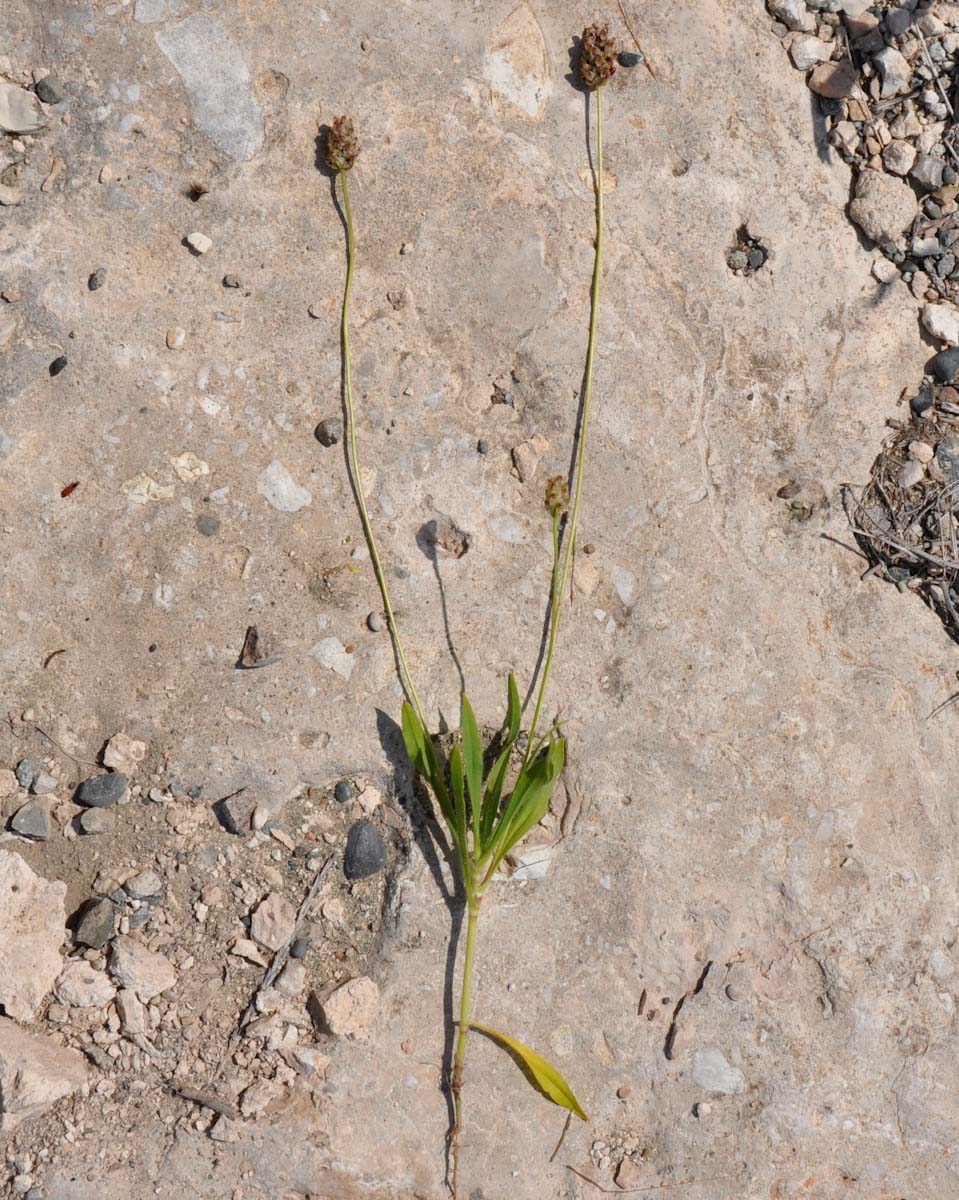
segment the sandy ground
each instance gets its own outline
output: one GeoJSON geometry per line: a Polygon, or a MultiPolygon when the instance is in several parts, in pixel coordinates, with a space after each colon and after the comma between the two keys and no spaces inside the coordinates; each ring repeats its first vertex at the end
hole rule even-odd
{"type": "MultiPolygon", "coordinates": [[[[8,1143],[8,1163],[45,1145],[35,1184],[52,1200],[188,1195],[239,1200],[441,1197],[447,1107],[441,1084],[450,910],[423,848],[407,845],[394,772],[399,694],[388,640],[364,624],[378,604],[340,451],[313,439],[316,421],[340,414],[337,307],[344,270],[342,230],[316,159],[317,120],[351,112],[364,148],[352,181],[360,248],[354,338],[368,487],[419,685],[430,714],[455,722],[460,661],[477,711],[496,724],[510,668],[529,680],[549,584],[543,479],[567,465],[585,339],[592,235],[583,98],[567,81],[569,40],[596,11],[580,2],[235,3],[9,3],[5,73],[15,83],[54,70],[68,95],[20,152],[3,143],[23,203],[2,209],[0,283],[23,294],[0,314],[16,324],[0,356],[0,460],[2,767],[29,753],[56,769],[64,800],[84,769],[32,730],[34,721],[76,758],[91,760],[119,729],[148,744],[142,787],[117,838],[11,842],[42,876],[65,879],[71,912],[102,871],[168,862],[205,884],[194,836],[150,818],[146,790],[203,788],[198,808],[246,784],[279,813],[348,774],[373,780],[396,815],[388,889],[366,896],[366,920],[346,938],[382,993],[369,1041],[325,1040],[326,1076],[216,1142],[195,1110],[165,1094],[163,1068],[118,1073],[111,1096],[74,1099],[8,1143]],[[423,525],[446,517],[469,536],[467,554],[433,563],[421,550],[423,525]],[[281,512],[264,496],[263,472],[280,462],[310,503],[281,512]],[[234,669],[246,627],[254,623],[281,656],[263,670],[234,669]],[[548,442],[533,480],[513,474],[511,449],[537,435],[548,442]],[[327,637],[351,650],[348,680],[310,654],[327,637]],[[213,241],[199,257],[183,241],[196,230],[213,241]]],[[[628,3],[629,19],[658,71],[621,70],[606,93],[607,259],[583,539],[593,545],[562,635],[553,701],[568,721],[572,816],[545,880],[500,886],[483,921],[479,1013],[545,1051],[569,1077],[590,1114],[548,1161],[564,1122],[500,1051],[477,1038],[468,1065],[464,1175],[471,1200],[587,1198],[615,1185],[593,1142],[635,1138],[642,1186],[689,1200],[949,1196],[955,1193],[955,710],[924,720],[954,685],[955,652],[932,613],[890,587],[858,581],[862,561],[847,550],[838,485],[863,478],[903,386],[916,382],[927,352],[904,284],[881,289],[846,213],[849,170],[819,146],[803,77],[791,71],[759,0],[692,0],[681,7],[628,3]],[[768,265],[746,280],[724,262],[743,223],[769,248],[768,265]],[[813,513],[800,521],[776,490],[796,480],[813,513]]],[[[221,935],[196,932],[187,906],[170,927],[197,961],[178,966],[183,993],[227,960],[221,935]]],[[[237,845],[223,876],[287,869],[267,847],[237,845]]],[[[319,989],[330,966],[321,949],[308,967],[319,989]]],[[[602,13],[631,49],[619,9],[602,13]]]]}

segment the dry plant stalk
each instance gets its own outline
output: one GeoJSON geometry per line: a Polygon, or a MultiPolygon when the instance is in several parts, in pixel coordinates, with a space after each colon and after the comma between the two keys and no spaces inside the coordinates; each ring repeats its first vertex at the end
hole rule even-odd
{"type": "Polygon", "coordinates": [[[565,765],[567,745],[556,720],[540,735],[540,721],[552,666],[563,600],[569,579],[582,498],[602,265],[603,231],[603,166],[601,89],[615,74],[615,50],[606,25],[593,24],[583,31],[579,72],[596,108],[596,153],[593,168],[596,231],[588,341],[578,439],[572,475],[572,497],[566,480],[558,475],[547,482],[545,501],[552,528],[552,572],[546,651],[521,764],[509,787],[510,769],[521,746],[522,708],[515,679],[509,674],[506,717],[494,744],[495,755],[486,755],[471,703],[463,693],[459,734],[447,756],[429,731],[427,718],[412,678],[363,493],[359,463],[351,375],[349,316],[356,252],[348,176],[360,151],[351,119],[336,117],[327,134],[327,162],[338,180],[347,238],[347,268],[341,319],[341,333],[348,462],[358,508],[406,696],[402,709],[403,737],[411,763],[435,800],[456,848],[468,913],[458,1028],[450,1080],[455,1118],[449,1136],[451,1194],[458,1196],[460,1136],[463,1124],[463,1076],[470,1029],[486,1033],[517,1056],[546,1097],[585,1120],[587,1116],[559,1071],[529,1047],[473,1019],[473,976],[478,925],[482,901],[501,862],[547,814],[554,786],[565,765]]]}

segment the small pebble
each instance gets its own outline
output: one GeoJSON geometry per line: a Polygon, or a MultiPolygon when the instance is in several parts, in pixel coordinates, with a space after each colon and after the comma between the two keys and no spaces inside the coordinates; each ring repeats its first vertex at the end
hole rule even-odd
{"type": "Polygon", "coordinates": [[[908,489],[918,484],[923,478],[925,474],[924,468],[921,462],[911,461],[907,461],[902,468],[899,477],[899,484],[901,488],[908,489]]]}
{"type": "Polygon", "coordinates": [[[747,253],[740,249],[736,249],[729,254],[727,258],[727,264],[730,270],[737,271],[745,270],[749,264],[747,253]]]}
{"type": "Polygon", "coordinates": [[[384,616],[378,611],[369,612],[366,622],[369,630],[375,633],[382,631],[384,627],[384,616]]]}
{"type": "Polygon", "coordinates": [[[50,837],[51,829],[50,813],[47,800],[31,800],[15,813],[11,821],[11,829],[22,836],[35,840],[45,841],[50,837]]]}
{"type": "Polygon", "coordinates": [[[644,55],[639,52],[621,51],[618,55],[618,63],[625,68],[632,68],[644,63],[644,55]]]}
{"type": "Polygon", "coordinates": [[[35,84],[35,92],[42,102],[49,105],[60,104],[65,98],[66,93],[60,81],[55,75],[49,74],[35,84]]]}
{"type": "Polygon", "coordinates": [[[303,959],[308,953],[310,944],[308,939],[304,937],[297,937],[293,942],[290,949],[290,954],[293,959],[303,959]]]}
{"type": "Polygon", "coordinates": [[[400,250],[400,254],[405,256],[411,254],[414,248],[412,243],[407,242],[402,244],[400,250]]]}
{"type": "Polygon", "coordinates": [[[362,38],[360,43],[360,47],[362,51],[367,52],[371,47],[371,41],[367,38],[362,38]]]}
{"type": "Polygon", "coordinates": [[[88,287],[90,291],[95,291],[100,289],[105,282],[107,271],[106,267],[100,267],[91,274],[88,279],[88,287]]]}
{"type": "Polygon", "coordinates": [[[36,795],[47,795],[52,793],[56,790],[57,783],[56,779],[48,772],[42,771],[36,774],[31,784],[31,791],[36,795]]]}
{"type": "Polygon", "coordinates": [[[55,377],[59,375],[68,365],[68,360],[66,355],[60,355],[53,360],[49,366],[49,372],[50,376],[55,377]]]}
{"type": "Polygon", "coordinates": [[[479,439],[476,446],[477,452],[481,455],[488,455],[490,451],[490,443],[485,439],[479,439]]]}
{"type": "Polygon", "coordinates": [[[224,287],[228,288],[237,289],[241,287],[240,280],[234,275],[230,274],[226,274],[223,278],[222,282],[224,287]]]}
{"type": "Polygon", "coordinates": [[[341,440],[343,435],[343,422],[337,418],[326,418],[315,427],[314,435],[321,444],[328,447],[338,444],[341,440]]]}
{"type": "Polygon", "coordinates": [[[175,327],[168,330],[166,334],[166,344],[169,349],[178,349],[182,348],[185,342],[186,335],[185,330],[180,327],[175,327]]]}
{"type": "Polygon", "coordinates": [[[218,519],[208,514],[201,514],[196,520],[195,527],[200,534],[207,537],[214,536],[218,531],[220,527],[220,523],[218,519]]]}
{"type": "Polygon", "coordinates": [[[206,253],[212,248],[213,244],[212,240],[206,235],[200,232],[193,232],[187,236],[186,240],[188,245],[198,256],[206,253]]]}
{"type": "Polygon", "coordinates": [[[115,828],[115,816],[110,810],[101,808],[90,808],[81,813],[78,820],[79,827],[85,835],[101,835],[113,833],[115,828]]]}
{"type": "Polygon", "coordinates": [[[22,788],[27,789],[31,786],[36,770],[34,762],[31,758],[23,758],[17,765],[15,771],[17,781],[22,788]]]}
{"type": "Polygon", "coordinates": [[[111,807],[120,801],[127,792],[127,778],[123,773],[116,772],[95,776],[81,783],[76,794],[76,800],[81,806],[104,808],[111,807]]]}
{"type": "Polygon", "coordinates": [[[928,463],[934,458],[934,450],[932,446],[925,442],[919,441],[912,441],[909,446],[909,457],[919,463],[928,463]]]}
{"type": "Polygon", "coordinates": [[[619,1099],[628,1099],[632,1094],[632,1088],[626,1084],[618,1088],[616,1094],[619,1099]]]}
{"type": "Polygon", "coordinates": [[[386,847],[382,837],[378,831],[369,821],[362,820],[355,823],[349,831],[344,858],[344,873],[347,879],[356,880],[368,877],[378,873],[386,867],[388,859],[386,847]]]}
{"type": "Polygon", "coordinates": [[[337,803],[346,803],[352,800],[355,793],[355,789],[353,783],[348,780],[341,780],[336,785],[334,789],[334,798],[337,803]]]}
{"type": "Polygon", "coordinates": [[[748,265],[754,270],[759,268],[766,262],[766,253],[759,247],[753,247],[748,251],[747,256],[748,265]]]}

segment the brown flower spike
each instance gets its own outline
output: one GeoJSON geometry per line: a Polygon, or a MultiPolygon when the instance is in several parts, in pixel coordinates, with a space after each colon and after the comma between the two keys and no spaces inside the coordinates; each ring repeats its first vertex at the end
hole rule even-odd
{"type": "Polygon", "coordinates": [[[351,118],[346,115],[334,118],[328,132],[326,150],[327,163],[333,171],[346,171],[353,167],[360,150],[351,118]]]}
{"type": "Polygon", "coordinates": [[[566,480],[561,476],[550,477],[547,482],[545,496],[545,507],[553,516],[560,515],[566,512],[569,506],[569,488],[566,480]]]}
{"type": "Polygon", "coordinates": [[[579,70],[582,81],[587,88],[594,89],[605,85],[616,72],[615,45],[609,33],[607,24],[595,22],[585,28],[582,35],[582,46],[579,70]]]}

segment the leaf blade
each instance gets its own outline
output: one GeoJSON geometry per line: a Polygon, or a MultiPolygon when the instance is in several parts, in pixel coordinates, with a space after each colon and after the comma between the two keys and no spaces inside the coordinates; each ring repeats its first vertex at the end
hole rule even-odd
{"type": "Polygon", "coordinates": [[[519,735],[522,709],[514,674],[510,672],[508,679],[508,696],[507,719],[508,736],[511,744],[519,735]]]}
{"type": "Polygon", "coordinates": [[[531,1048],[503,1033],[472,1020],[470,1027],[485,1034],[500,1043],[519,1058],[529,1071],[538,1087],[551,1101],[573,1113],[585,1121],[589,1120],[564,1077],[553,1065],[531,1048]]]}
{"type": "Polygon", "coordinates": [[[474,713],[464,691],[461,700],[461,730],[463,750],[463,760],[470,803],[471,822],[473,830],[475,850],[478,855],[481,850],[481,827],[483,767],[483,752],[482,743],[474,713]]]}

